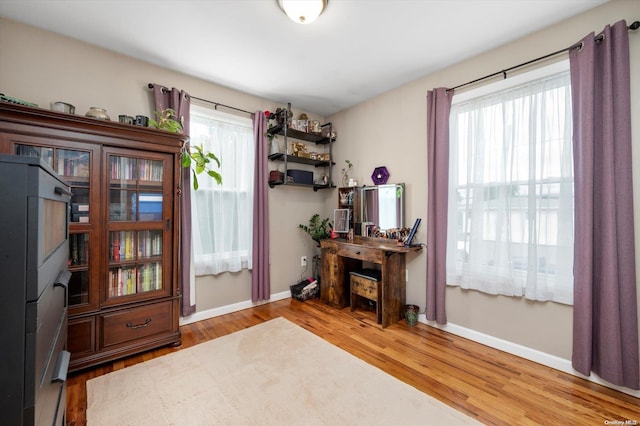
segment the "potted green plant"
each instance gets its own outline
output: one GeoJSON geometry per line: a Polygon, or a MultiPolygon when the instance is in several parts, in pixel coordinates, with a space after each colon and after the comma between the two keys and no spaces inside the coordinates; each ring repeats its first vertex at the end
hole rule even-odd
{"type": "Polygon", "coordinates": [[[351,170],[353,167],[353,163],[349,160],[345,160],[345,162],[346,166],[341,170],[343,176],[342,181],[342,186],[344,187],[348,186],[350,175],[351,170]]]}
{"type": "MultiPolygon", "coordinates": [[[[198,190],[199,186],[197,175],[206,172],[211,178],[215,179],[219,186],[222,182],[222,178],[219,172],[211,169],[214,161],[219,169],[221,164],[216,155],[203,149],[202,145],[191,145],[187,143],[183,147],[181,155],[182,159],[181,164],[183,168],[192,168],[193,184],[194,190],[198,190]]],[[[181,122],[175,119],[176,113],[174,109],[168,108],[164,110],[154,112],[156,119],[150,119],[149,122],[150,127],[167,130],[167,131],[177,133],[182,131],[182,126],[181,122]]]]}
{"type": "Polygon", "coordinates": [[[318,246],[320,245],[320,240],[325,239],[330,237],[331,233],[332,225],[329,218],[321,219],[319,214],[314,214],[310,219],[308,225],[300,224],[299,223],[298,227],[311,236],[318,246]]]}

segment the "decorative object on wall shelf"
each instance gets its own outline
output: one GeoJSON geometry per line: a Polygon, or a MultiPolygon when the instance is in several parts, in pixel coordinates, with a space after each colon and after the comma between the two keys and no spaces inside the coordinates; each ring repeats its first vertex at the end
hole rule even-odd
{"type": "Polygon", "coordinates": [[[385,166],[381,166],[375,168],[371,176],[373,182],[377,185],[382,185],[386,184],[390,176],[389,172],[385,166]]]}
{"type": "Polygon", "coordinates": [[[110,117],[108,115],[106,110],[102,108],[94,107],[90,107],[89,111],[84,115],[87,117],[108,121],[110,121],[110,117]]]}
{"type": "Polygon", "coordinates": [[[291,155],[304,158],[309,158],[307,151],[308,148],[307,145],[301,142],[292,142],[291,145],[291,155]]]}
{"type": "Polygon", "coordinates": [[[349,202],[349,193],[345,192],[340,192],[339,195],[340,204],[347,205],[349,202]]]}
{"type": "Polygon", "coordinates": [[[282,184],[284,181],[284,173],[280,171],[276,170],[271,170],[269,174],[269,183],[274,184],[282,184]]]}
{"type": "Polygon", "coordinates": [[[279,142],[276,137],[270,137],[269,140],[269,155],[273,155],[281,153],[280,152],[280,146],[279,142]]]}
{"type": "Polygon", "coordinates": [[[346,166],[342,169],[343,178],[342,176],[342,186],[346,187],[349,183],[349,175],[353,167],[353,163],[349,160],[345,160],[345,162],[346,166]]]}

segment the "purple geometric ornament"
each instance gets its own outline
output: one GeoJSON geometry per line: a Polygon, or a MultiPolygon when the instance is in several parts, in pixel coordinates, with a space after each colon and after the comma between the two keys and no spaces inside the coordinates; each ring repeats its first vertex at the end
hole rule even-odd
{"type": "Polygon", "coordinates": [[[390,175],[386,167],[385,166],[381,166],[375,168],[371,176],[373,182],[377,185],[381,185],[386,184],[388,180],[390,175]]]}

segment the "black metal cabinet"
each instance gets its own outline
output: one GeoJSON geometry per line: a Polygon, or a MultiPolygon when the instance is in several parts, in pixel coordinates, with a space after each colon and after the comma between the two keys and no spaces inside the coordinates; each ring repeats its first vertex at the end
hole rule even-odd
{"type": "Polygon", "coordinates": [[[0,341],[3,345],[0,355],[0,376],[2,387],[0,398],[1,423],[9,425],[64,425],[66,405],[66,378],[70,355],[66,350],[67,316],[67,287],[70,275],[67,268],[68,256],[68,222],[70,194],[68,185],[37,158],[0,155],[0,267],[2,295],[0,299],[0,341]]]}

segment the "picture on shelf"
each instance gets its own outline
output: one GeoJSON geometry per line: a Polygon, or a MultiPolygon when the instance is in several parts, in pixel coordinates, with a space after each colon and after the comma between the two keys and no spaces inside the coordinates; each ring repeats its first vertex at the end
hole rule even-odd
{"type": "Polygon", "coordinates": [[[337,233],[349,233],[349,227],[350,209],[334,209],[334,231],[337,233]]]}

